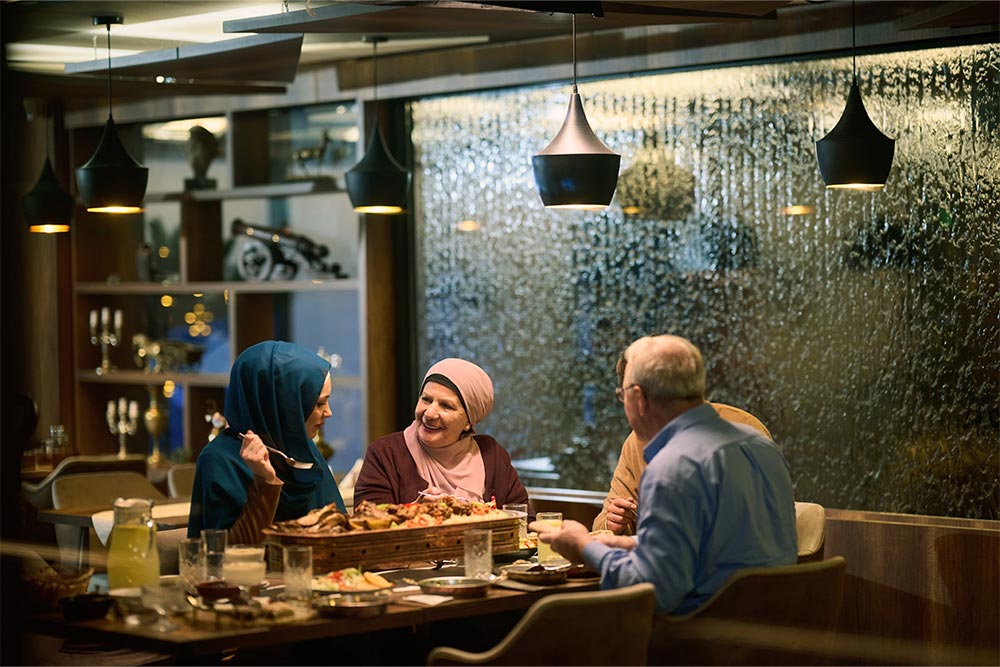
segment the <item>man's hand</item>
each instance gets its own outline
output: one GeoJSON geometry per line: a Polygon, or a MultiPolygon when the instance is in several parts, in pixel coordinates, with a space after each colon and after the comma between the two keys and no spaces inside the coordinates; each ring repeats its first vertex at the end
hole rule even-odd
{"type": "Polygon", "coordinates": [[[624,536],[602,533],[594,536],[594,540],[613,548],[618,548],[628,550],[634,549],[636,544],[634,537],[628,536],[624,536]]]}
{"type": "Polygon", "coordinates": [[[606,520],[607,528],[616,534],[620,535],[630,526],[634,527],[637,520],[637,503],[632,497],[625,497],[623,498],[614,498],[609,505],[606,515],[606,520]]]}
{"type": "Polygon", "coordinates": [[[260,437],[254,434],[251,430],[247,430],[243,438],[240,453],[242,459],[256,476],[260,477],[270,484],[282,484],[275,471],[269,459],[269,453],[260,437]]]}
{"type": "Polygon", "coordinates": [[[592,539],[589,533],[589,529],[576,521],[568,520],[562,523],[561,527],[555,527],[545,522],[531,522],[528,527],[530,531],[537,531],[539,541],[551,544],[552,548],[562,556],[574,563],[582,563],[582,549],[592,539]]]}

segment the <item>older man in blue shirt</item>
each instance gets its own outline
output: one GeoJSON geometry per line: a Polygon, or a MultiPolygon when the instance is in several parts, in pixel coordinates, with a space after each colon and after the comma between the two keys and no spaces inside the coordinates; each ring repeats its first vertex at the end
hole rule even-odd
{"type": "Polygon", "coordinates": [[[683,614],[692,611],[713,595],[733,572],[746,567],[787,565],[796,562],[797,552],[793,490],[786,460],[777,446],[753,428],[724,420],[705,400],[705,368],[699,349],[682,337],[663,335],[638,339],[626,351],[627,364],[621,394],[626,415],[636,435],[649,441],[642,453],[647,464],[641,480],[637,531],[635,536],[591,536],[585,526],[569,520],[557,530],[535,523],[539,538],[574,563],[582,561],[602,574],[602,588],[615,588],[648,581],[656,587],[657,608],[660,613],[683,614]]]}

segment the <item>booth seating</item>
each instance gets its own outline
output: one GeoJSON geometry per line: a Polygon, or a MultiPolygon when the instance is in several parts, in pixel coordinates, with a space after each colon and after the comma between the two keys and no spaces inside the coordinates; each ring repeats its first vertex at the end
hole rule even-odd
{"type": "Polygon", "coordinates": [[[643,583],[613,590],[554,594],[535,602],[508,635],[493,648],[482,653],[473,653],[448,647],[437,647],[428,654],[427,665],[645,665],[655,600],[653,584],[643,583]]]}

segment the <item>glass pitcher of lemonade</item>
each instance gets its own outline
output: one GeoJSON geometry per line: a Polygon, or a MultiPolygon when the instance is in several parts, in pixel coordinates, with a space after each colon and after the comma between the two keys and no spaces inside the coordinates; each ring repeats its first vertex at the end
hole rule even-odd
{"type": "Polygon", "coordinates": [[[152,514],[153,501],[148,499],[118,498],[114,503],[114,523],[111,531],[107,561],[109,589],[136,587],[158,584],[160,571],[159,555],[156,546],[156,529],[152,514]]]}

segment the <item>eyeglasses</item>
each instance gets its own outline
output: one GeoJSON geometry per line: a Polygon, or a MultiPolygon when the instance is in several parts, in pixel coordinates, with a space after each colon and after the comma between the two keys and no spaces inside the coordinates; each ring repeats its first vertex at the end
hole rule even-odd
{"type": "Polygon", "coordinates": [[[617,398],[620,402],[624,402],[625,391],[632,388],[639,387],[641,390],[641,385],[637,384],[633,384],[626,387],[615,387],[615,394],[617,398]]]}

